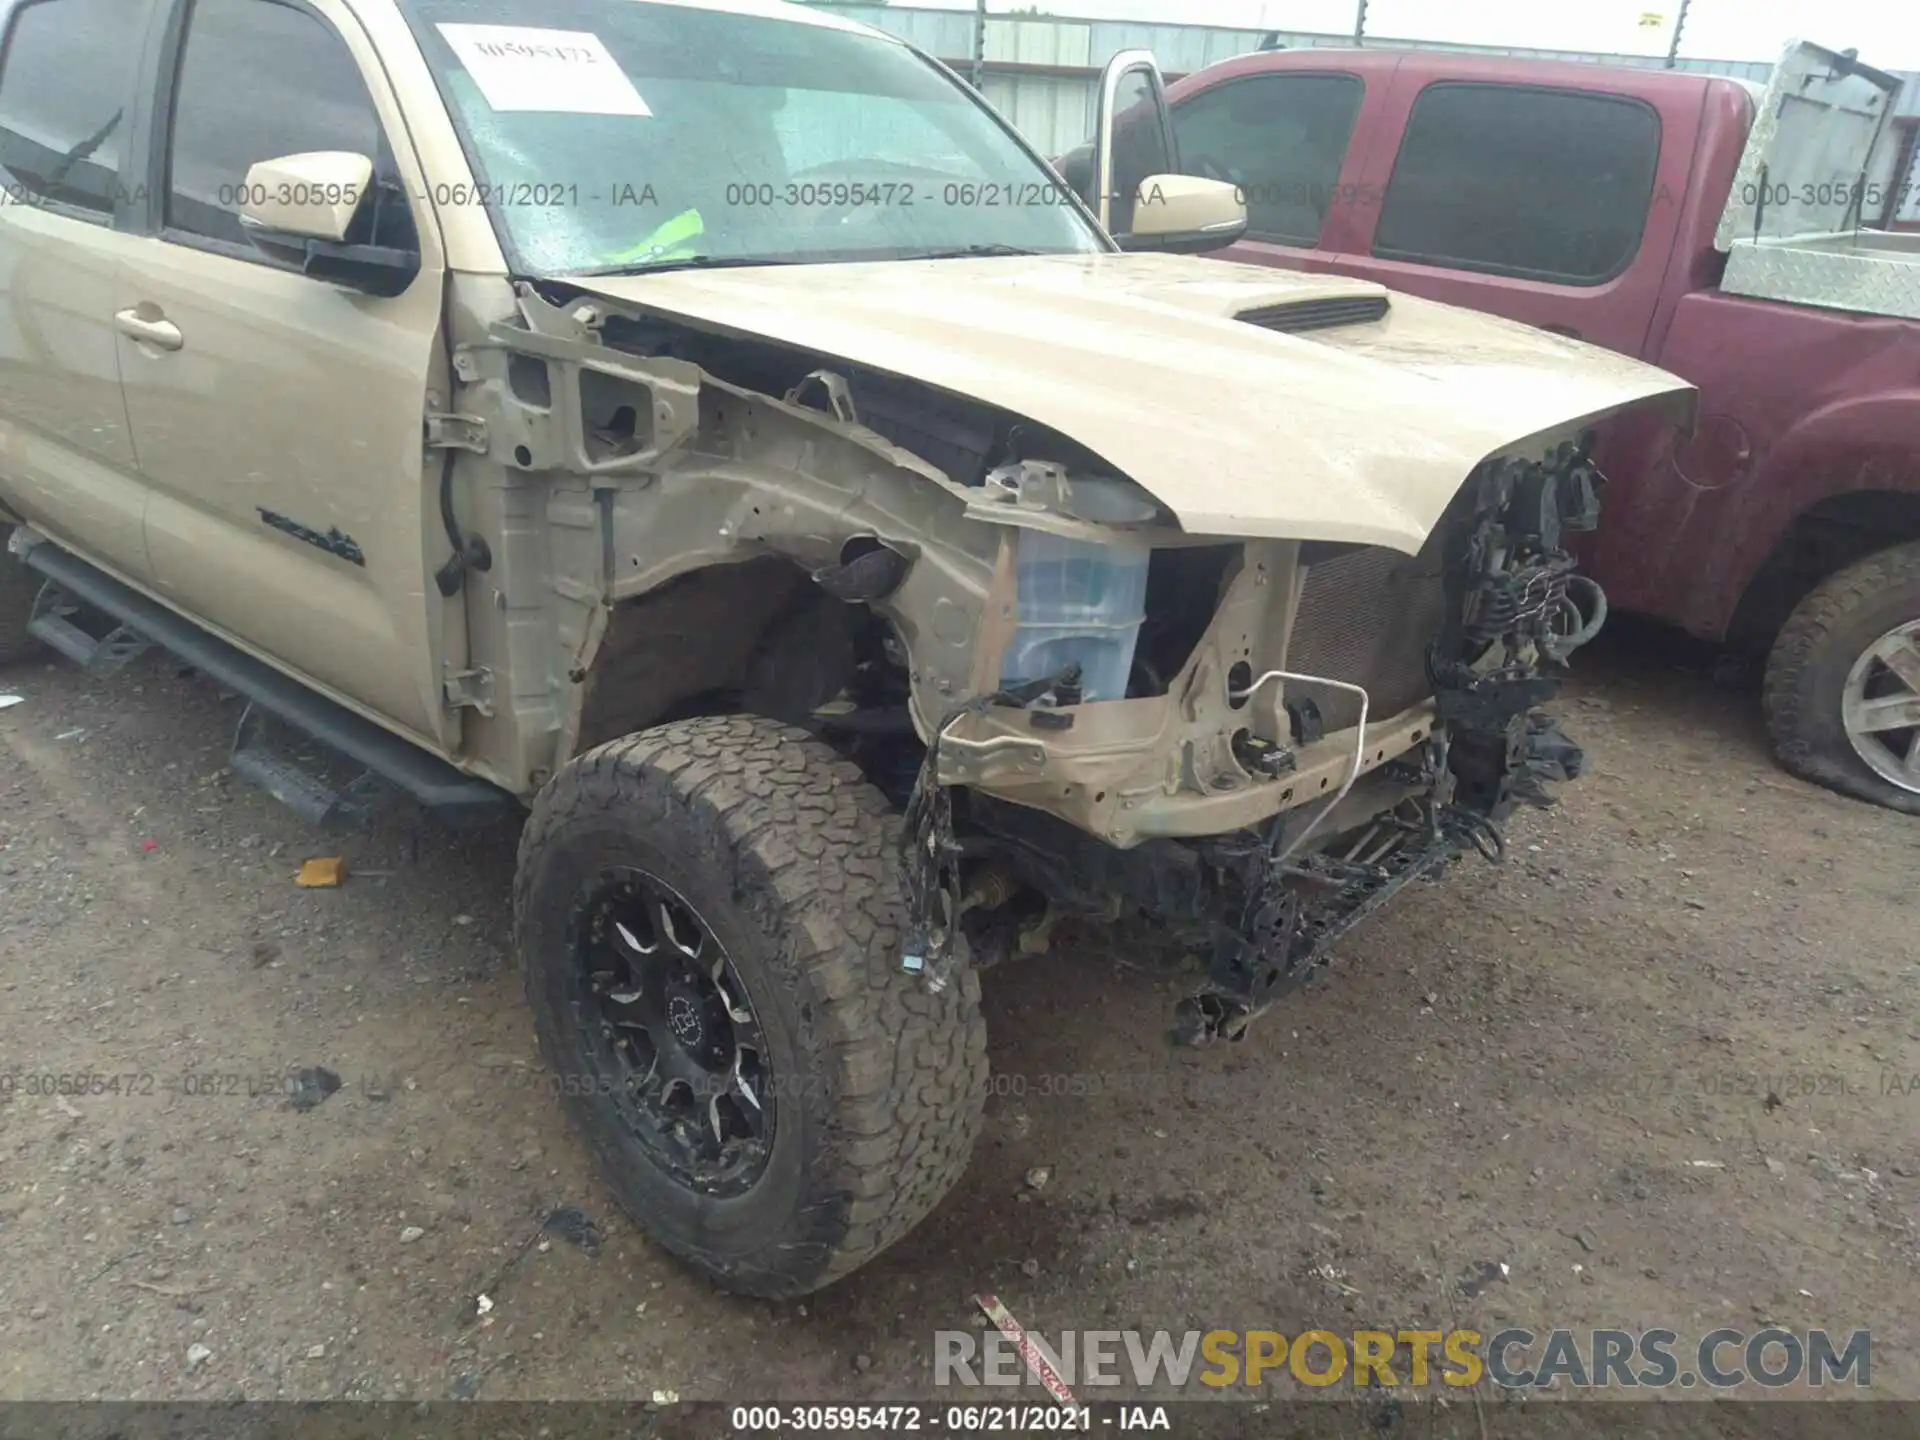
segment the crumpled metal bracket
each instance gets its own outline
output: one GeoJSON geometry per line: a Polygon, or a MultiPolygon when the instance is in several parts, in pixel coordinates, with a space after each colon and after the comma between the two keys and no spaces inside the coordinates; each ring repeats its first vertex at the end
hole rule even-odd
{"type": "Polygon", "coordinates": [[[784,398],[789,405],[800,405],[807,386],[811,383],[818,383],[826,394],[831,411],[837,419],[850,424],[860,423],[847,380],[837,373],[823,368],[808,373],[787,392],[784,398]]]}

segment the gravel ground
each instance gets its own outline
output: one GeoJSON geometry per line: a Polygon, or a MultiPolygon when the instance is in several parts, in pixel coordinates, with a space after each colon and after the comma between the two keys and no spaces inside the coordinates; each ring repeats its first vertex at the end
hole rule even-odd
{"type": "Polygon", "coordinates": [[[995,1077],[987,1132],[965,1181],[928,1222],[869,1269],[804,1303],[748,1302],[717,1294],[655,1250],[613,1208],[545,1085],[508,951],[511,830],[461,837],[389,824],[331,841],[224,771],[237,703],[153,655],[110,681],[35,663],[0,681],[25,699],[0,719],[0,1142],[0,1398],[648,1397],[892,1399],[931,1394],[932,1332],[975,1324],[970,1294],[991,1287],[1032,1327],[1305,1328],[1506,1325],[1873,1328],[1873,1394],[1920,1399],[1916,1217],[1920,1191],[1920,918],[1914,905],[1915,822],[1793,782],[1767,762],[1751,696],[1714,689],[1691,653],[1626,632],[1590,660],[1563,710],[1594,764],[1561,808],[1517,823],[1507,867],[1463,864],[1444,886],[1419,887],[1343,944],[1335,972],[1228,1048],[1176,1053],[1164,1043],[1183,960],[1142,933],[1062,933],[1055,953],[984,977],[995,1077]],[[352,869],[339,890],[296,889],[298,862],[338,852],[352,869]],[[324,1066],[341,1088],[289,1103],[286,1076],[324,1066]],[[31,1076],[100,1076],[91,1093],[39,1094],[31,1076]]]}

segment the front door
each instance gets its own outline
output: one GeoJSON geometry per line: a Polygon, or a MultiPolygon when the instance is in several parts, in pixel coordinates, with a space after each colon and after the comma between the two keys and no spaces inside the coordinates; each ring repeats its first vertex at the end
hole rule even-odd
{"type": "Polygon", "coordinates": [[[181,607],[398,728],[441,743],[450,739],[434,654],[448,603],[424,579],[440,470],[422,446],[425,398],[445,365],[440,334],[443,264],[417,164],[369,41],[336,0],[192,0],[177,65],[163,56],[154,133],[169,136],[154,180],[159,225],[124,260],[120,365],[141,473],[150,485],[145,536],[157,586],[181,607]],[[250,245],[238,219],[250,165],[273,156],[342,150],[369,156],[385,186],[374,244],[416,248],[420,267],[405,292],[386,299],[306,276],[250,245]]]}
{"type": "Polygon", "coordinates": [[[1244,199],[1250,217],[1246,238],[1218,258],[1305,270],[1327,270],[1344,237],[1338,222],[1358,204],[1353,188],[1340,183],[1366,96],[1366,80],[1355,72],[1284,69],[1233,76],[1179,98],[1171,114],[1183,171],[1232,183],[1244,199]]]}

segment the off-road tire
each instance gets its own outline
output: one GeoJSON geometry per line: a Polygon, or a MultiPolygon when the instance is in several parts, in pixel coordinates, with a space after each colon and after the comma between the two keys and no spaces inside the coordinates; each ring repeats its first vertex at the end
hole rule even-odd
{"type": "Polygon", "coordinates": [[[804,732],[758,716],[681,721],[609,742],[571,761],[538,796],[520,842],[514,900],[516,939],[541,1044],[567,1109],[592,1148],[620,1204],[642,1230],[731,1291],[770,1297],[794,1296],[819,1288],[866,1263],[920,1222],[964,1171],[981,1120],[987,1065],[977,977],[967,969],[937,993],[900,969],[900,901],[895,856],[899,819],[859,770],[804,732]],[[718,1201],[679,1183],[639,1145],[589,1067],[584,1015],[569,1007],[565,978],[580,899],[593,876],[621,866],[640,869],[668,883],[699,911],[731,959],[770,1045],[778,1105],[767,1166],[746,1194],[718,1201]]]}
{"type": "Polygon", "coordinates": [[[43,582],[42,577],[5,548],[11,533],[11,526],[0,525],[0,665],[10,664],[33,657],[43,649],[41,642],[26,631],[34,604],[43,582]]]}
{"type": "Polygon", "coordinates": [[[1767,666],[1763,700],[1771,737],[1780,762],[1791,772],[1839,792],[1910,814],[1920,814],[1920,797],[1881,778],[1855,754],[1842,721],[1842,696],[1852,667],[1869,646],[1890,630],[1920,617],[1920,543],[1883,550],[1832,575],[1800,602],[1775,642],[1767,666]]]}

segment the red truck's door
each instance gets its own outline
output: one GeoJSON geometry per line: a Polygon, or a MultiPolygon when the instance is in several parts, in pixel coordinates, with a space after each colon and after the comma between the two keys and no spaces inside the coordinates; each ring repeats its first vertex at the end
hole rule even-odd
{"type": "Polygon", "coordinates": [[[1361,201],[1345,212],[1352,222],[1340,245],[1336,268],[1418,295],[1485,310],[1631,354],[1642,354],[1662,288],[1698,137],[1699,93],[1676,91],[1658,75],[1642,90],[1630,72],[1548,68],[1548,80],[1520,79],[1474,58],[1407,55],[1394,74],[1380,111],[1377,135],[1345,184],[1361,201]]]}
{"type": "Polygon", "coordinates": [[[1398,57],[1342,54],[1321,61],[1312,55],[1291,54],[1285,67],[1270,65],[1263,56],[1231,62],[1173,88],[1173,122],[1183,171],[1234,183],[1248,208],[1248,235],[1216,258],[1315,271],[1337,269],[1354,243],[1354,215],[1369,199],[1359,183],[1372,136],[1376,135],[1398,57]]]}

